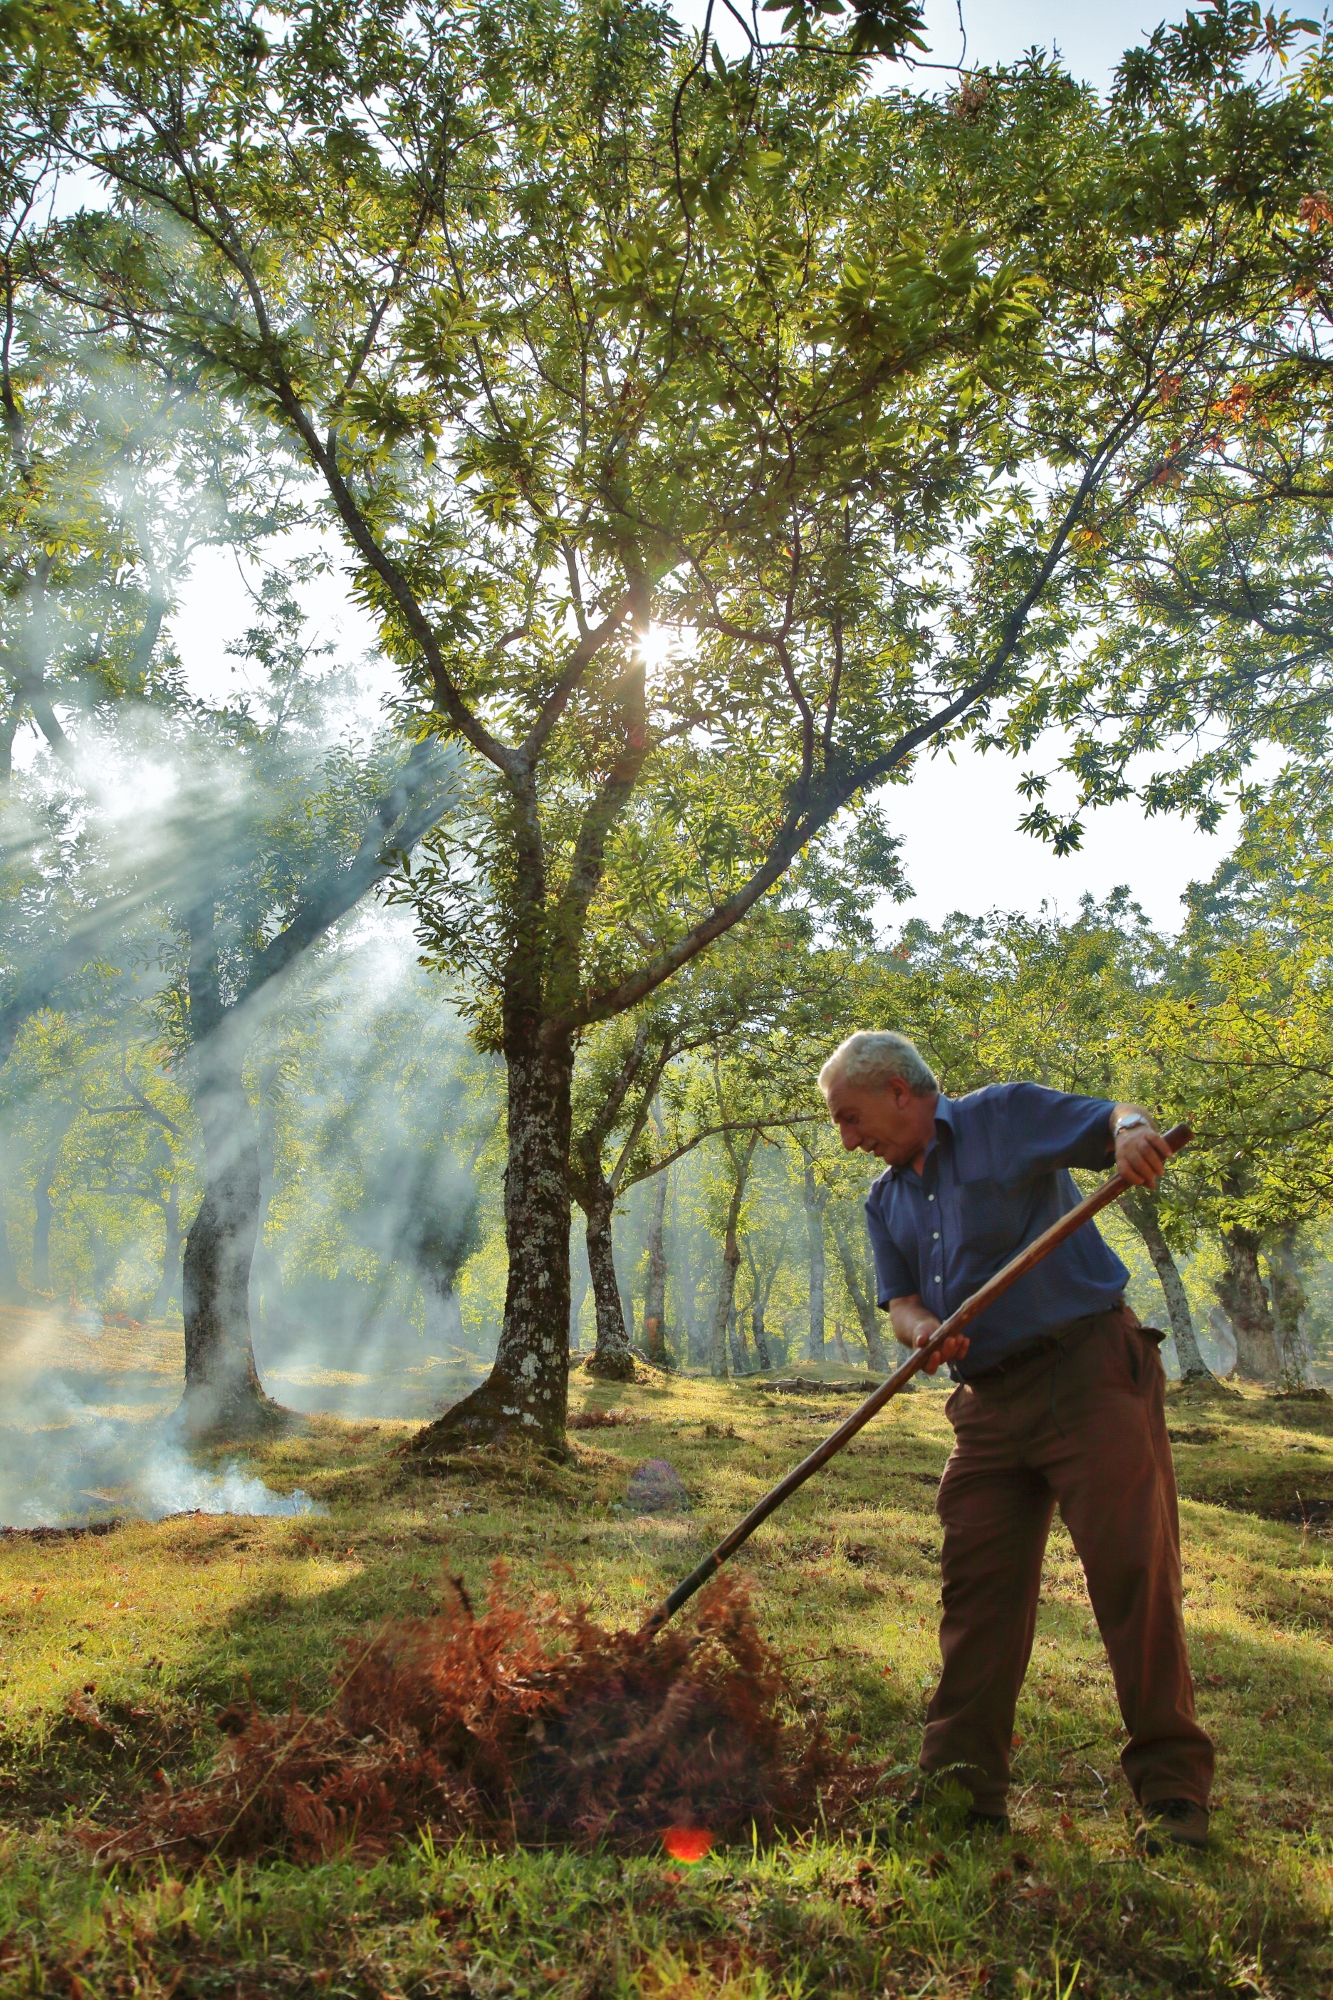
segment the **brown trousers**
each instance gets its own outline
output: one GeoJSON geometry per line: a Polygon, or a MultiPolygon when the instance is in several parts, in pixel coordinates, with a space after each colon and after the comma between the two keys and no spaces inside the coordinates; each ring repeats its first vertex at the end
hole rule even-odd
{"type": "Polygon", "coordinates": [[[1214,1764],[1213,1745],[1197,1723],[1183,1627],[1177,1496],[1164,1416],[1164,1374],[1153,1335],[1124,1307],[1077,1323],[1057,1348],[1006,1373],[955,1389],[946,1407],[956,1438],[937,1496],[944,1531],[940,1682],[929,1706],[920,1762],[923,1771],[956,1776],[984,1812],[1004,1811],[1016,1704],[1032,1649],[1044,1551],[1057,1503],[1082,1564],[1129,1738],[1120,1760],[1135,1796],[1144,1805],[1176,1796],[1207,1804],[1214,1764]]]}

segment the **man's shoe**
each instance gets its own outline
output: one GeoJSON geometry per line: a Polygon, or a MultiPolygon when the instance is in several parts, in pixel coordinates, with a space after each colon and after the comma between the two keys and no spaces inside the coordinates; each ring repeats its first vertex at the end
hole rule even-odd
{"type": "Polygon", "coordinates": [[[1187,1847],[1197,1851],[1205,1849],[1208,1841],[1209,1811],[1194,1801],[1182,1797],[1152,1801],[1143,1807],[1141,1821],[1135,1836],[1135,1845],[1150,1858],[1162,1855],[1168,1845],[1187,1847]]]}

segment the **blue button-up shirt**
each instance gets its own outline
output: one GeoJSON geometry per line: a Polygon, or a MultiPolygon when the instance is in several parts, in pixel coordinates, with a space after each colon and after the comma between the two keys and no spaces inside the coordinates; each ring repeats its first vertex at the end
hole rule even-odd
{"type": "MultiPolygon", "coordinates": [[[[1100,1167],[1110,1162],[1110,1103],[1021,1082],[989,1086],[956,1100],[938,1097],[934,1132],[919,1174],[910,1167],[891,1167],[874,1182],[865,1205],[877,1273],[879,1304],[914,1294],[942,1320],[994,1273],[1081,1199],[1067,1169],[1100,1167]]],[[[967,1329],[972,1346],[952,1372],[963,1380],[992,1367],[1008,1353],[1082,1315],[1109,1309],[1124,1292],[1130,1273],[1089,1221],[1016,1283],[967,1329]]]]}

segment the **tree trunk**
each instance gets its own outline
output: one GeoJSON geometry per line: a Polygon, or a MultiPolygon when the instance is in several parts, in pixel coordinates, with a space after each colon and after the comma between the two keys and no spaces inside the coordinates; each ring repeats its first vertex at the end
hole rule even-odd
{"type": "Polygon", "coordinates": [[[812,1162],[807,1158],[804,1170],[803,1200],[805,1212],[809,1254],[810,1289],[809,1294],[809,1359],[817,1365],[825,1360],[825,1254],[823,1213],[827,1200],[827,1190],[818,1188],[814,1178],[812,1162]]]}
{"type": "Polygon", "coordinates": [[[35,1292],[49,1293],[51,1289],[50,1260],[50,1235],[54,1211],[51,1196],[51,1185],[56,1175],[64,1131],[48,1150],[39,1166],[33,1192],[34,1214],[32,1261],[32,1286],[35,1292]]]}
{"type": "Polygon", "coordinates": [[[423,1276],[426,1337],[440,1349],[452,1345],[457,1351],[463,1348],[463,1326],[458,1296],[448,1277],[443,1272],[427,1271],[423,1276]]]}
{"type": "Polygon", "coordinates": [[[863,1284],[849,1232],[835,1215],[830,1216],[831,1229],[847,1289],[857,1312],[866,1346],[870,1371],[885,1376],[891,1367],[879,1329],[873,1282],[869,1289],[863,1284]]]}
{"type": "Polygon", "coordinates": [[[697,1286],[685,1311],[685,1323],[684,1330],[687,1354],[691,1365],[700,1368],[711,1365],[711,1329],[699,1316],[697,1286]]]}
{"type": "Polygon", "coordinates": [[[752,1158],[760,1136],[757,1132],[752,1134],[744,1150],[738,1155],[729,1136],[725,1141],[734,1169],[733,1187],[725,1222],[721,1272],[713,1319],[710,1352],[710,1370],[715,1377],[725,1378],[727,1371],[727,1337],[734,1306],[737,1273],[741,1256],[738,1237],[738,1226],[752,1158]]]}
{"type": "Polygon", "coordinates": [[[728,1231],[724,1245],[718,1293],[714,1311],[710,1351],[710,1371],[714,1377],[725,1378],[728,1372],[727,1353],[727,1332],[731,1316],[740,1257],[734,1229],[728,1231]]]}
{"type": "Polygon", "coordinates": [[[164,1225],[164,1244],[160,1279],[149,1310],[149,1319],[156,1319],[165,1315],[180,1281],[182,1235],[179,1223],[179,1198],[177,1186],[172,1182],[168,1186],[162,1202],[164,1225]]]}
{"type": "Polygon", "coordinates": [[[1235,1374],[1238,1360],[1238,1350],[1233,1326],[1228,1316],[1219,1304],[1214,1304],[1210,1310],[1209,1319],[1209,1332],[1217,1350],[1219,1367],[1218,1372],[1221,1379],[1228,1379],[1235,1374]]]}
{"type": "Polygon", "coordinates": [[[231,1055],[224,1029],[215,1040],[195,1049],[195,1102],[204,1138],[205,1186],[201,1204],[186,1237],[182,1270],[183,1311],[185,1334],[185,1413],[192,1429],[248,1428],[277,1409],[263,1393],[254,1362],[249,1313],[250,1277],[260,1209],[260,1172],[255,1124],[237,1060],[231,1055]]]}
{"type": "Polygon", "coordinates": [[[259,1077],[259,1103],[257,1117],[257,1142],[260,1173],[260,1202],[256,1225],[256,1241],[251,1273],[250,1302],[252,1323],[261,1328],[267,1324],[274,1310],[278,1276],[277,1260],[264,1244],[265,1228],[271,1200],[276,1152],[276,1089],[279,1073],[279,1065],[264,1065],[259,1077]]]}
{"type": "Polygon", "coordinates": [[[656,1174],[649,1219],[647,1269],[643,1324],[643,1345],[648,1362],[664,1369],[668,1364],[665,1337],[665,1295],[666,1289],[665,1222],[669,1168],[656,1174]]]}
{"type": "Polygon", "coordinates": [[[50,1269],[50,1236],[54,1213],[50,1187],[58,1173],[64,1140],[76,1117],[76,1106],[56,1101],[50,1108],[45,1121],[45,1135],[49,1143],[38,1169],[33,1192],[34,1220],[32,1267],[32,1289],[47,1294],[52,1289],[50,1269]]]}
{"type": "Polygon", "coordinates": [[[91,1233],[90,1246],[93,1268],[94,1299],[99,1308],[103,1306],[119,1261],[119,1252],[110,1242],[103,1232],[95,1228],[91,1233]]]}
{"type": "Polygon", "coordinates": [[[1267,1251],[1275,1330],[1281,1359],[1280,1384],[1289,1391],[1316,1387],[1313,1360],[1306,1329],[1306,1300],[1296,1256],[1295,1229],[1285,1232],[1267,1251]]]}
{"type": "Polygon", "coordinates": [[[14,1304],[22,1303],[24,1296],[15,1265],[4,1219],[3,1198],[0,1194],[0,1302],[14,1304]]]}
{"type": "Polygon", "coordinates": [[[767,1337],[765,1319],[766,1302],[757,1291],[751,1305],[751,1329],[758,1365],[761,1371],[768,1372],[772,1369],[772,1359],[767,1337]]]}
{"type": "Polygon", "coordinates": [[[571,1350],[576,1347],[580,1336],[580,1324],[583,1304],[589,1288],[590,1278],[585,1257],[580,1259],[575,1256],[577,1238],[571,1228],[570,1256],[571,1272],[571,1297],[569,1343],[571,1350]]]}
{"type": "Polygon", "coordinates": [[[517,1435],[562,1452],[567,1408],[570,1299],[570,1092],[574,1053],[568,1040],[551,1047],[542,1043],[535,1021],[516,1017],[506,1022],[508,1081],[508,1158],[505,1177],[505,1216],[508,1270],[505,1316],[494,1365],[487,1381],[412,1439],[411,1451],[428,1457],[502,1435],[517,1435]]]}
{"type": "Polygon", "coordinates": [[[766,1328],[766,1309],[785,1256],[786,1238],[785,1231],[765,1277],[761,1277],[758,1261],[747,1238],[745,1249],[752,1285],[752,1295],[750,1312],[752,1333],[758,1367],[763,1372],[771,1371],[773,1364],[766,1328]]]}
{"type": "Polygon", "coordinates": [[[204,1144],[204,1196],[186,1237],[182,1267],[182,1298],[185,1338],[185,1388],[182,1410],[190,1429],[237,1431],[274,1419],[281,1411],[262,1391],[255,1365],[249,1313],[249,1287],[260,1209],[260,1166],[256,1125],[241,1073],[243,1045],[240,1024],[223,1005],[213,903],[206,899],[186,913],[191,946],[187,975],[192,1048],[189,1074],[204,1144]]]}
{"type": "Polygon", "coordinates": [[[1157,1196],[1143,1189],[1137,1189],[1122,1195],[1119,1205],[1147,1248],[1162,1287],[1182,1382],[1214,1380],[1202,1357],[1193,1328],[1192,1315],[1182,1279],[1160,1225],[1157,1196]]]}
{"type": "Polygon", "coordinates": [[[607,1380],[633,1381],[636,1367],[626,1326],[623,1303],[615,1267],[612,1225],[614,1198],[606,1182],[588,1193],[586,1236],[587,1253],[595,1304],[597,1332],[595,1350],[586,1365],[590,1373],[607,1380]]]}
{"type": "Polygon", "coordinates": [[[842,1365],[850,1368],[851,1362],[844,1341],[840,1322],[835,1316],[834,1325],[834,1343],[837,1354],[842,1365]]]}
{"type": "Polygon", "coordinates": [[[743,1320],[734,1298],[728,1322],[728,1333],[733,1375],[737,1377],[745,1376],[750,1373],[743,1328],[743,1320]]]}
{"type": "Polygon", "coordinates": [[[1253,1233],[1240,1227],[1221,1233],[1227,1261],[1226,1273],[1215,1289],[1234,1330],[1238,1353],[1237,1372],[1249,1380],[1274,1383],[1281,1375],[1282,1367],[1272,1316],[1259,1269],[1259,1240],[1253,1233]]]}

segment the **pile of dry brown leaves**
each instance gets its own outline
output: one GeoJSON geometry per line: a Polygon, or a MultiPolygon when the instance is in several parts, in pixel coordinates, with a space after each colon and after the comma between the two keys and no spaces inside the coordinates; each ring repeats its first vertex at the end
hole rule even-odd
{"type": "Polygon", "coordinates": [[[332,1702],[322,1712],[270,1715],[245,1705],[220,1717],[227,1739],[211,1773],[200,1783],[174,1790],[164,1780],[127,1826],[86,1835],[104,1862],[126,1864],[169,1863],[173,1871],[245,1855],[315,1860],[352,1849],[376,1851],[420,1827],[512,1844],[607,1843],[627,1852],[648,1850],[671,1828],[704,1828],[717,1840],[842,1821],[878,1782],[879,1766],[853,1762],[819,1721],[796,1716],[782,1664],[758,1633],[743,1585],[720,1577],[702,1594],[691,1626],[669,1627],[654,1640],[598,1626],[583,1609],[563,1610],[553,1597],[521,1604],[497,1564],[484,1611],[475,1611],[458,1582],[440,1615],[391,1624],[346,1649],[332,1702]]]}

